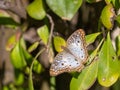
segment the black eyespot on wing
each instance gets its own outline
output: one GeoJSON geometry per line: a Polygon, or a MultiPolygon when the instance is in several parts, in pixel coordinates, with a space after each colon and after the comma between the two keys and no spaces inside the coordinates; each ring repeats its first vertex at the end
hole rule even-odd
{"type": "Polygon", "coordinates": [[[61,63],[62,67],[64,64],[65,63],[61,63]]]}
{"type": "Polygon", "coordinates": [[[80,43],[79,39],[77,42],[78,43],[80,43]]]}
{"type": "Polygon", "coordinates": [[[77,61],[77,59],[74,60],[77,61]]]}
{"type": "Polygon", "coordinates": [[[80,57],[83,58],[83,55],[80,57]]]}

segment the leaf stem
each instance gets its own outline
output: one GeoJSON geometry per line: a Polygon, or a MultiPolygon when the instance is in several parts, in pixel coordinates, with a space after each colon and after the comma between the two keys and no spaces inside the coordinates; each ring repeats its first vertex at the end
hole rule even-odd
{"type": "Polygon", "coordinates": [[[29,90],[34,90],[34,88],[32,78],[32,70],[34,62],[38,57],[45,49],[44,47],[43,49],[39,51],[33,60],[30,67],[29,82],[29,90]]]}

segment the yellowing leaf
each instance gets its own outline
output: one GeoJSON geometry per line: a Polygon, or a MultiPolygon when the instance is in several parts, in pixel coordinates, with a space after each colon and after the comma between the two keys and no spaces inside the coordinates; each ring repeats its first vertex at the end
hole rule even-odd
{"type": "Polygon", "coordinates": [[[7,51],[11,51],[15,46],[18,41],[19,41],[21,34],[22,33],[18,32],[17,33],[11,36],[8,40],[6,45],[6,49],[7,51]]]}
{"type": "Polygon", "coordinates": [[[98,33],[94,33],[89,35],[86,35],[85,37],[87,44],[87,46],[92,43],[94,42],[97,37],[97,36],[101,34],[99,31],[98,33]]]}
{"type": "Polygon", "coordinates": [[[114,19],[115,14],[114,9],[112,5],[113,4],[109,4],[105,6],[102,11],[101,16],[101,20],[103,24],[108,30],[112,29],[113,25],[114,19]]]}
{"type": "Polygon", "coordinates": [[[37,42],[33,43],[28,49],[28,52],[31,52],[37,48],[39,44],[39,42],[37,42]]]}
{"type": "Polygon", "coordinates": [[[43,1],[41,0],[34,0],[29,6],[28,4],[27,10],[28,14],[33,18],[38,20],[42,20],[45,16],[46,15],[43,5],[43,1]]]}
{"type": "Polygon", "coordinates": [[[37,29],[37,32],[40,38],[40,40],[41,38],[44,43],[45,44],[47,44],[49,36],[49,34],[48,27],[45,25],[37,29]]]}
{"type": "Polygon", "coordinates": [[[58,36],[54,37],[54,43],[55,49],[57,52],[61,52],[63,49],[62,50],[61,46],[66,46],[66,41],[61,37],[58,36]]]}

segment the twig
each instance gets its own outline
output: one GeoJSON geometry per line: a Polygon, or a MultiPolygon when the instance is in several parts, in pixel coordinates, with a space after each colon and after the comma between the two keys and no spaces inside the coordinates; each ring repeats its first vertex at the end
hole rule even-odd
{"type": "Polygon", "coordinates": [[[48,14],[47,15],[47,16],[50,21],[51,26],[50,31],[49,39],[47,45],[47,49],[49,53],[50,50],[50,46],[52,39],[53,31],[54,27],[54,23],[51,16],[48,14]]]}

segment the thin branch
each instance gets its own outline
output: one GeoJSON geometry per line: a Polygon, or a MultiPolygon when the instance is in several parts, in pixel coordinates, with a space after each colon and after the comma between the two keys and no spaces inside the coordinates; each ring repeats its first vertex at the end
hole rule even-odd
{"type": "Polygon", "coordinates": [[[51,16],[48,14],[47,15],[47,16],[49,20],[51,25],[49,38],[47,45],[47,47],[48,53],[50,51],[50,47],[52,39],[53,31],[54,27],[54,23],[51,16]]]}

